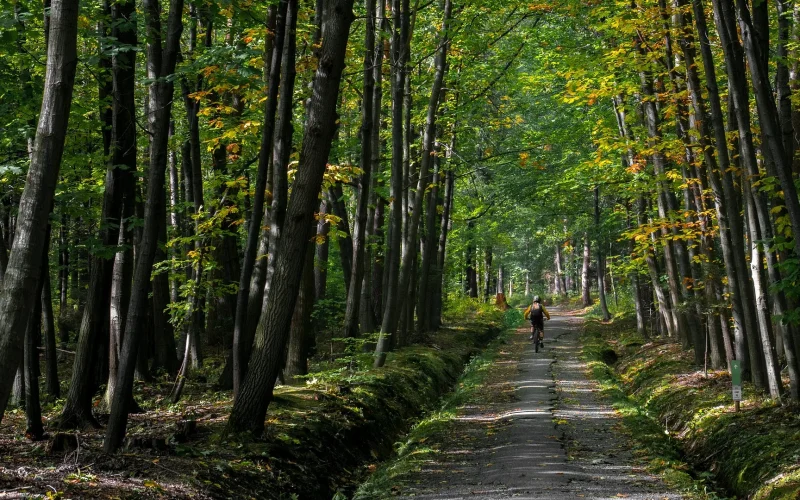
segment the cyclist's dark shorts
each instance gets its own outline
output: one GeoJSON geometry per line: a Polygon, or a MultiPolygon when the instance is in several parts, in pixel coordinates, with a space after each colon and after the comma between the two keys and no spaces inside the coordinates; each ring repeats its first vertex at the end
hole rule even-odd
{"type": "Polygon", "coordinates": [[[536,326],[537,327],[541,330],[543,331],[543,328],[544,322],[543,318],[539,318],[538,320],[536,319],[532,319],[531,322],[532,326],[536,326]]]}

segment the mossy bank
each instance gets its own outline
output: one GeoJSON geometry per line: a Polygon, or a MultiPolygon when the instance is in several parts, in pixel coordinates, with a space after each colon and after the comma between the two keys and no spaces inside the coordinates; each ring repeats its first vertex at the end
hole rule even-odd
{"type": "Polygon", "coordinates": [[[715,494],[708,491],[708,477],[730,495],[740,498],[769,499],[797,499],[800,495],[800,421],[797,404],[778,405],[751,386],[745,384],[741,411],[733,413],[729,374],[725,371],[710,371],[707,376],[693,365],[691,354],[681,350],[680,345],[661,341],[647,341],[636,334],[633,323],[624,319],[607,325],[592,320],[586,322],[583,334],[584,354],[595,376],[612,395],[642,455],[648,459],[651,467],[698,497],[714,498],[715,494]]]}

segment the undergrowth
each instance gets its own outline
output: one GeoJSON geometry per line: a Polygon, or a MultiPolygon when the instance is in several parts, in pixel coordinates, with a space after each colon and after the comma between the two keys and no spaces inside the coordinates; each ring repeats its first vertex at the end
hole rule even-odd
{"type": "Polygon", "coordinates": [[[740,413],[733,413],[730,392],[730,378],[726,371],[714,371],[705,376],[693,366],[691,356],[676,344],[657,341],[649,342],[637,335],[633,321],[620,319],[609,324],[587,320],[583,335],[584,353],[595,377],[613,399],[637,445],[637,452],[648,460],[651,470],[662,475],[675,485],[704,498],[715,498],[708,481],[712,478],[733,496],[760,499],[796,499],[800,493],[800,426],[795,405],[778,406],[750,385],[744,387],[745,398],[740,413]],[[617,356],[619,360],[612,366],[606,363],[617,356]],[[687,462],[696,470],[709,472],[693,473],[687,462]]]}

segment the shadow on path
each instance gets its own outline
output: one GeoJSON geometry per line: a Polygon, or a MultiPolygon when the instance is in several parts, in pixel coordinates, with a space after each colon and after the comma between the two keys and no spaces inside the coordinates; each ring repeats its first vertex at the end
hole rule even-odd
{"type": "Polygon", "coordinates": [[[595,383],[586,377],[586,365],[581,362],[578,335],[581,318],[558,316],[558,310],[546,325],[546,349],[534,354],[527,328],[521,328],[513,337],[513,345],[523,350],[513,384],[517,401],[510,403],[466,404],[452,431],[441,444],[437,462],[428,462],[422,470],[406,478],[403,495],[426,499],[456,499],[463,498],[574,499],[581,498],[680,499],[682,495],[672,492],[656,478],[636,467],[625,437],[614,428],[621,422],[611,407],[600,395],[595,383]]]}

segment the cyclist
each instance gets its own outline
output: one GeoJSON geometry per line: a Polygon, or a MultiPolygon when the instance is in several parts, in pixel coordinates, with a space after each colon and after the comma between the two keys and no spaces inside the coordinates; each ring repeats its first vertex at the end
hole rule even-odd
{"type": "Polygon", "coordinates": [[[544,335],[543,328],[544,318],[550,319],[550,315],[549,313],[541,302],[540,298],[537,294],[533,299],[533,303],[529,307],[527,311],[527,315],[531,322],[532,327],[531,332],[530,340],[533,340],[533,335],[534,329],[538,327],[540,334],[541,344],[543,348],[543,344],[544,335]]]}

